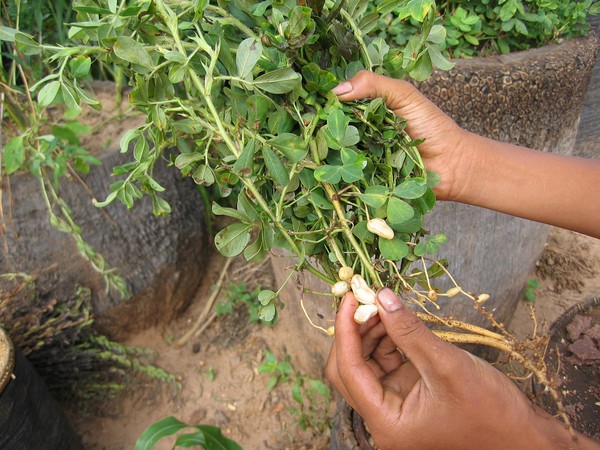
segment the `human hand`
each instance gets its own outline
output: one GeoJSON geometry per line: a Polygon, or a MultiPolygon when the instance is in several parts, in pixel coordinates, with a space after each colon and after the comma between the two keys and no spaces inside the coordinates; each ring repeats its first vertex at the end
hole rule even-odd
{"type": "Polygon", "coordinates": [[[441,178],[441,182],[434,190],[440,200],[458,200],[468,180],[471,167],[471,152],[464,151],[462,143],[468,133],[459,126],[413,86],[406,81],[394,79],[367,71],[360,71],[352,78],[339,84],[333,91],[341,101],[383,97],[388,107],[397,115],[407,120],[407,131],[412,139],[426,139],[418,148],[428,171],[436,172],[441,178]]]}
{"type": "MultiPolygon", "coordinates": [[[[485,362],[458,348],[439,339],[410,311],[390,289],[383,289],[377,295],[379,315],[362,325],[355,323],[352,316],[358,304],[351,292],[344,297],[335,324],[335,339],[326,368],[327,376],[351,407],[361,415],[377,445],[382,449],[467,449],[596,448],[594,444],[578,447],[562,424],[544,412],[534,407],[510,379],[485,362]]],[[[590,443],[582,435],[579,443],[590,443]]]]}

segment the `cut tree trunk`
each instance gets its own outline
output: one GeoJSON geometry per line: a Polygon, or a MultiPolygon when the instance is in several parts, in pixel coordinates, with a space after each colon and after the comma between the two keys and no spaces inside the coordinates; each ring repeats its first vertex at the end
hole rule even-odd
{"type": "MultiPolygon", "coordinates": [[[[84,241],[105,259],[107,265],[126,280],[131,296],[123,299],[114,289],[108,290],[103,278],[81,254],[73,238],[54,229],[49,222],[49,214],[38,179],[28,174],[18,173],[4,179],[2,202],[5,233],[0,254],[1,273],[22,272],[35,276],[37,288],[41,296],[61,300],[72,295],[78,285],[92,289],[94,319],[98,330],[115,339],[123,339],[132,333],[156,324],[166,324],[191,302],[207,263],[207,238],[202,201],[192,180],[183,178],[175,168],[166,168],[166,161],[159,161],[154,172],[155,179],[165,188],[164,197],[172,206],[173,212],[165,218],[153,217],[150,198],[144,198],[129,211],[118,201],[102,210],[92,204],[92,196],[102,201],[109,194],[109,185],[116,180],[111,174],[113,168],[132,159],[130,154],[122,155],[117,147],[98,155],[104,165],[92,167],[90,174],[82,179],[86,186],[72,179],[61,181],[59,194],[70,207],[74,221],[80,227],[84,241]]],[[[28,299],[22,299],[25,308],[28,299]]]]}

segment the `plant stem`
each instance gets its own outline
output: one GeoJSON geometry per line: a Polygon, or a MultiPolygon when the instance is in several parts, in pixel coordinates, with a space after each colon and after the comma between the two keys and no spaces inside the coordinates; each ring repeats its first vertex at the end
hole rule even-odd
{"type": "Polygon", "coordinates": [[[352,30],[357,41],[361,48],[361,53],[366,70],[372,70],[373,64],[371,60],[365,43],[362,37],[363,34],[350,14],[342,8],[340,11],[340,15],[345,19],[352,30]]]}
{"type": "Polygon", "coordinates": [[[362,248],[352,233],[346,222],[348,221],[345,216],[342,206],[334,189],[329,183],[322,182],[321,184],[325,189],[334,207],[343,232],[357,254],[370,277],[372,282],[376,288],[383,287],[383,283],[381,281],[377,272],[373,266],[369,257],[364,253],[362,248]]]}

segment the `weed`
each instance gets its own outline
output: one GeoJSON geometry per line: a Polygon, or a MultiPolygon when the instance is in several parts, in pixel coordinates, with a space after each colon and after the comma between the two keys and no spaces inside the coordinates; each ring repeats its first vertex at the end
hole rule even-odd
{"type": "Polygon", "coordinates": [[[329,413],[331,394],[330,390],[322,380],[310,378],[305,374],[293,368],[290,356],[286,355],[283,361],[279,361],[273,353],[267,350],[263,361],[258,368],[258,372],[271,374],[267,384],[269,390],[273,389],[278,385],[291,383],[291,395],[297,406],[291,406],[290,411],[296,422],[303,430],[311,429],[314,435],[321,433],[330,426],[329,413]]]}
{"type": "Polygon", "coordinates": [[[275,310],[275,315],[265,314],[265,306],[261,304],[259,299],[260,289],[250,292],[244,282],[234,283],[230,282],[224,292],[225,300],[216,305],[216,316],[227,315],[232,315],[238,306],[243,305],[247,308],[250,323],[257,323],[265,325],[274,325],[277,321],[277,315],[275,310]]]}
{"type": "Polygon", "coordinates": [[[527,283],[524,289],[524,294],[525,300],[531,302],[535,301],[536,293],[536,289],[538,289],[539,285],[538,281],[532,278],[528,279],[527,283]]]}

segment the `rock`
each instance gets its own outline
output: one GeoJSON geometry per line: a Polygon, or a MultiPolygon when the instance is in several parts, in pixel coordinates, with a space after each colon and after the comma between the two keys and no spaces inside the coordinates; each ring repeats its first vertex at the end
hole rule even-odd
{"type": "Polygon", "coordinates": [[[580,360],[580,364],[586,365],[587,364],[594,364],[600,362],[600,351],[592,339],[588,336],[584,336],[583,338],[577,340],[573,343],[568,346],[569,351],[570,351],[580,360]]]}
{"type": "Polygon", "coordinates": [[[580,337],[582,333],[591,327],[592,323],[592,317],[578,314],[574,318],[573,320],[567,327],[568,336],[571,341],[574,342],[580,337]]]}

